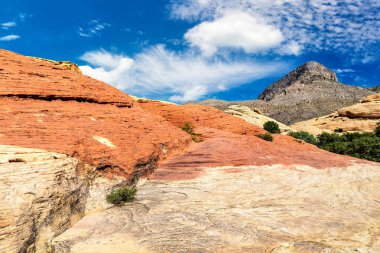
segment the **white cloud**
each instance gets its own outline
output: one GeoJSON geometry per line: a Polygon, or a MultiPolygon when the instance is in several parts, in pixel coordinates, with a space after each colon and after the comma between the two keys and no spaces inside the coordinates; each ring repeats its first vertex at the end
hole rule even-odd
{"type": "Polygon", "coordinates": [[[12,21],[10,22],[5,22],[0,24],[0,27],[5,30],[8,30],[9,28],[17,26],[17,23],[12,21]]]}
{"type": "Polygon", "coordinates": [[[187,51],[182,53],[178,53],[167,50],[163,45],[158,45],[147,50],[135,56],[133,59],[121,54],[113,54],[104,50],[89,52],[84,55],[80,58],[93,66],[86,65],[80,67],[84,74],[88,75],[103,81],[129,93],[142,96],[156,96],[178,102],[182,102],[199,99],[208,94],[233,88],[244,83],[266,77],[283,69],[284,65],[280,63],[265,63],[249,61],[241,61],[223,60],[216,58],[206,58],[197,54],[192,51],[187,51]]]}
{"type": "Polygon", "coordinates": [[[300,55],[303,48],[300,44],[294,41],[290,41],[289,43],[285,44],[276,51],[281,55],[300,55]]]}
{"type": "Polygon", "coordinates": [[[79,27],[78,30],[78,34],[83,37],[87,37],[91,38],[92,37],[101,35],[101,32],[105,29],[112,26],[110,24],[102,22],[98,20],[92,20],[84,27],[79,27]]]}
{"type": "Polygon", "coordinates": [[[342,73],[352,73],[357,72],[355,70],[348,68],[346,69],[335,69],[335,72],[339,74],[342,73]]]}
{"type": "Polygon", "coordinates": [[[248,13],[255,17],[260,17],[262,22],[278,28],[282,33],[284,37],[283,49],[275,50],[276,52],[283,53],[287,51],[294,54],[308,51],[316,52],[322,50],[328,50],[360,59],[372,59],[371,57],[379,58],[380,32],[380,1],[374,0],[256,0],[171,0],[171,14],[173,18],[187,20],[193,22],[215,22],[232,10],[240,10],[248,13]],[[290,45],[285,42],[292,41],[297,44],[290,45]],[[303,50],[298,52],[298,48],[303,50]]]}
{"type": "Polygon", "coordinates": [[[15,40],[20,38],[20,36],[18,35],[9,35],[1,37],[0,36],[0,41],[10,41],[15,40]]]}
{"type": "Polygon", "coordinates": [[[200,48],[204,54],[209,55],[215,54],[219,48],[238,48],[243,50],[248,53],[252,53],[268,49],[279,45],[283,39],[283,35],[276,27],[267,24],[258,18],[254,17],[247,13],[242,11],[229,11],[223,15],[223,16],[212,21],[205,21],[191,29],[185,34],[185,38],[192,46],[196,46],[200,48]]]}

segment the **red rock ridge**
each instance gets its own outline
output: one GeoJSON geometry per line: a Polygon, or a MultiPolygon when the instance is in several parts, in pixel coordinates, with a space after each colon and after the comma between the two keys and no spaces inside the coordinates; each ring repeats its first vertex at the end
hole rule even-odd
{"type": "Polygon", "coordinates": [[[0,97],[8,97],[31,98],[50,101],[59,99],[62,100],[74,100],[80,102],[85,102],[105,104],[109,103],[128,107],[132,106],[133,101],[129,96],[113,87],[72,70],[65,69],[58,67],[50,61],[43,61],[24,56],[8,51],[0,49],[0,97]]]}
{"type": "Polygon", "coordinates": [[[191,179],[198,176],[202,171],[202,167],[256,165],[256,166],[280,164],[292,166],[293,165],[305,165],[320,169],[324,169],[334,167],[346,167],[354,163],[370,163],[368,162],[350,157],[337,155],[320,149],[313,145],[304,143],[300,143],[291,137],[280,135],[274,135],[274,142],[267,142],[255,136],[259,133],[264,133],[264,130],[256,126],[250,124],[243,120],[213,108],[197,105],[189,105],[179,106],[152,101],[145,101],[138,104],[146,110],[161,116],[176,126],[181,126],[186,122],[192,122],[196,128],[196,133],[202,134],[204,140],[199,143],[192,143],[185,153],[164,161],[156,172],[152,176],[152,178],[164,180],[176,180],[191,179]]]}
{"type": "Polygon", "coordinates": [[[132,178],[153,170],[159,160],[172,153],[179,152],[185,148],[190,141],[190,136],[178,128],[170,124],[161,117],[147,112],[141,108],[133,106],[132,100],[129,96],[118,90],[101,82],[82,75],[72,70],[58,69],[51,62],[34,60],[5,50],[0,50],[0,145],[13,145],[22,147],[37,148],[71,155],[89,164],[95,165],[104,174],[110,176],[116,174],[132,178]]]}

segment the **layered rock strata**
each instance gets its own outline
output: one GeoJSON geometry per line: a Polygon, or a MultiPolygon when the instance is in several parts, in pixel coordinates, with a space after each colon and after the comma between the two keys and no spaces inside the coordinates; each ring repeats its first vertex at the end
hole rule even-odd
{"type": "Polygon", "coordinates": [[[368,97],[364,99],[359,103],[351,106],[342,108],[333,113],[329,115],[313,119],[307,121],[299,122],[290,127],[300,130],[307,131],[315,135],[317,135],[323,132],[331,132],[339,130],[341,132],[373,132],[377,125],[380,121],[380,94],[376,94],[368,97]]]}

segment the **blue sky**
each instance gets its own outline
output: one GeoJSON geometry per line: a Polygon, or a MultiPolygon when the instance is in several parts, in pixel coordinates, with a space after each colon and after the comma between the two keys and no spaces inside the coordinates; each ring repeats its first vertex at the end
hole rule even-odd
{"type": "Polygon", "coordinates": [[[234,100],[255,99],[264,88],[305,61],[315,60],[338,72],[339,79],[344,83],[368,87],[380,84],[380,0],[181,0],[152,0],[126,1],[116,0],[56,1],[0,0],[0,47],[23,54],[59,60],[69,60],[77,63],[85,74],[104,81],[130,94],[178,102],[211,98],[234,100]]]}

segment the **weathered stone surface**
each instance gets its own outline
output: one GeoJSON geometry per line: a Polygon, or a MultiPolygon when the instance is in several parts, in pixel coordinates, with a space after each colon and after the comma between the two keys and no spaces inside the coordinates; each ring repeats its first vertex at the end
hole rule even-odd
{"type": "Polygon", "coordinates": [[[133,101],[128,95],[110,86],[70,70],[56,68],[54,64],[48,61],[37,60],[0,49],[0,123],[2,127],[0,131],[0,144],[43,149],[49,151],[61,153],[73,156],[86,163],[94,165],[104,174],[113,175],[121,175],[130,180],[138,174],[143,174],[153,170],[160,158],[164,158],[172,152],[181,151],[190,142],[190,137],[180,129],[171,125],[162,118],[148,113],[139,107],[132,107],[133,101]]]}
{"type": "Polygon", "coordinates": [[[60,101],[22,100],[6,99],[2,98],[0,102],[0,126],[2,124],[0,142],[1,144],[42,149],[74,156],[80,160],[97,167],[99,171],[105,175],[119,175],[129,179],[139,174],[148,172],[154,169],[158,161],[171,153],[184,149],[190,141],[190,137],[180,129],[171,125],[162,118],[151,114],[138,107],[128,108],[119,108],[115,106],[90,103],[81,103],[74,101],[60,101]]]}
{"type": "Polygon", "coordinates": [[[309,132],[315,135],[321,134],[323,132],[332,132],[337,129],[340,129],[344,132],[372,132],[376,127],[378,122],[380,122],[380,94],[376,94],[370,96],[366,98],[360,103],[347,107],[340,109],[336,112],[332,114],[325,116],[293,124],[291,127],[300,130],[309,132]]]}
{"type": "Polygon", "coordinates": [[[222,110],[226,110],[231,105],[239,105],[246,106],[252,109],[258,108],[267,116],[288,125],[329,114],[341,108],[352,105],[359,102],[362,98],[375,93],[371,90],[349,85],[345,85],[338,82],[335,73],[318,63],[314,62],[309,62],[299,67],[278,81],[266,88],[264,92],[260,95],[258,100],[252,100],[235,102],[230,102],[219,100],[208,100],[200,102],[200,104],[215,107],[222,110]]]}
{"type": "Polygon", "coordinates": [[[158,114],[174,125],[181,127],[186,122],[190,122],[194,124],[196,133],[201,134],[203,141],[199,143],[192,143],[184,153],[176,156],[161,163],[161,168],[160,172],[155,172],[154,177],[165,177],[170,171],[174,170],[178,171],[174,175],[186,178],[193,178],[200,171],[196,168],[203,167],[253,165],[281,164],[292,165],[298,164],[303,165],[308,165],[319,168],[327,168],[332,166],[339,167],[345,167],[350,165],[354,158],[350,157],[341,156],[319,149],[313,145],[297,142],[292,137],[281,135],[274,135],[274,142],[268,142],[256,137],[257,134],[267,132],[262,129],[243,120],[215,109],[197,105],[192,105],[178,106],[151,101],[138,104],[149,112],[158,114]]]}
{"type": "Polygon", "coordinates": [[[262,128],[265,123],[269,121],[274,121],[278,124],[280,129],[282,133],[286,133],[294,131],[295,130],[286,125],[262,114],[260,110],[256,109],[251,110],[250,108],[246,106],[236,105],[230,105],[224,112],[243,119],[244,120],[249,123],[259,127],[262,128]]]}
{"type": "Polygon", "coordinates": [[[236,134],[251,135],[255,135],[261,133],[266,133],[263,129],[248,123],[243,120],[213,108],[199,105],[176,105],[158,102],[159,101],[144,101],[137,104],[145,110],[163,117],[174,126],[181,127],[187,122],[191,123],[196,127],[204,127],[222,130],[236,134]]]}
{"type": "Polygon", "coordinates": [[[68,61],[56,61],[42,58],[36,57],[32,57],[32,59],[39,61],[46,61],[54,64],[56,68],[66,69],[75,71],[80,74],[82,74],[82,72],[79,68],[78,65],[72,62],[68,61]]]}
{"type": "Polygon", "coordinates": [[[81,218],[84,213],[88,188],[85,176],[79,176],[77,172],[85,166],[74,158],[61,154],[39,150],[0,145],[0,243],[0,252],[14,253],[19,252],[48,252],[52,238],[63,232],[81,218]]]}
{"type": "Polygon", "coordinates": [[[354,118],[375,119],[380,119],[380,93],[368,97],[365,99],[360,103],[347,107],[338,110],[339,116],[343,117],[354,118]]]}
{"type": "Polygon", "coordinates": [[[285,166],[281,165],[267,166],[220,167],[203,169],[201,176],[188,180],[166,180],[162,179],[148,180],[139,190],[136,202],[119,208],[113,208],[91,216],[87,216],[71,228],[55,239],[53,244],[56,253],[145,252],[290,252],[305,253],[380,252],[380,244],[380,169],[379,165],[353,165],[344,169],[334,168],[319,170],[305,166],[285,166]]]}
{"type": "Polygon", "coordinates": [[[46,60],[36,60],[32,58],[23,56],[12,52],[0,49],[0,97],[34,98],[44,100],[73,100],[81,102],[100,103],[104,104],[106,103],[129,107],[132,105],[133,101],[128,95],[102,82],[98,81],[74,71],[62,67],[46,60]]]}

